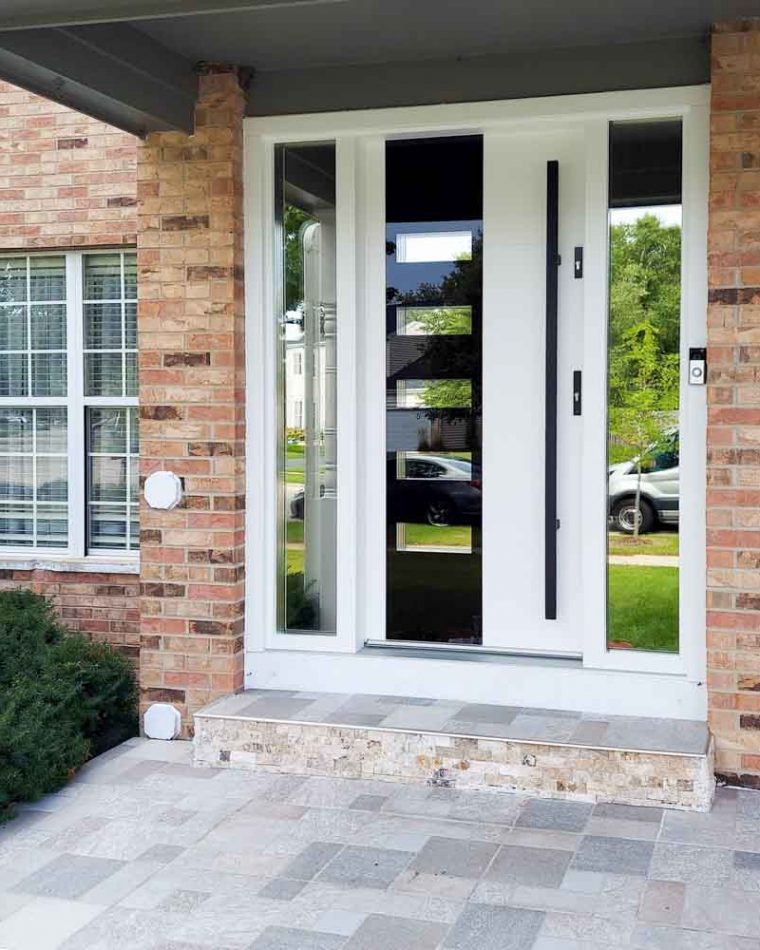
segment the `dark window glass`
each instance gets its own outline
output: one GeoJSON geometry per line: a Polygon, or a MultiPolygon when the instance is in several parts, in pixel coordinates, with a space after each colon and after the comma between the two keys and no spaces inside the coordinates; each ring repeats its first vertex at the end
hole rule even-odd
{"type": "Polygon", "coordinates": [[[387,379],[386,397],[387,501],[387,635],[389,639],[470,644],[481,644],[482,587],[481,576],[481,449],[482,381],[481,371],[483,146],[480,135],[392,141],[386,145],[386,233],[387,379]]]}

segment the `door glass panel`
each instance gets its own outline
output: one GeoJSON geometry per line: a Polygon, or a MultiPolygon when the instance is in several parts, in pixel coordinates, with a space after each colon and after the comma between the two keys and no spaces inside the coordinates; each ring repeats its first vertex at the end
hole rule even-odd
{"type": "Polygon", "coordinates": [[[481,644],[482,591],[481,574],[481,415],[482,397],[481,356],[483,149],[481,136],[452,137],[389,141],[386,146],[386,264],[387,344],[386,429],[387,543],[386,598],[388,639],[469,644],[481,644]]]}
{"type": "Polygon", "coordinates": [[[677,652],[679,647],[679,434],[682,137],[680,121],[612,123],[610,130],[610,268],[608,354],[608,648],[677,652]]]}
{"type": "Polygon", "coordinates": [[[280,296],[276,307],[280,331],[278,362],[279,475],[278,570],[278,625],[283,632],[336,634],[336,534],[337,497],[336,474],[336,331],[335,144],[281,146],[276,151],[275,197],[280,296]]]}

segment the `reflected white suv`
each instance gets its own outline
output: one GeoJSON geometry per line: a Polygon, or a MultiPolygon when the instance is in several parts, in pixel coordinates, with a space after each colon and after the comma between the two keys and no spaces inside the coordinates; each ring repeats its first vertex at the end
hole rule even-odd
{"type": "MultiPolygon", "coordinates": [[[[679,525],[679,431],[675,429],[665,433],[661,441],[649,448],[642,459],[639,514],[639,533],[649,532],[659,525],[679,525]]],[[[638,480],[636,458],[611,466],[608,473],[609,518],[611,527],[626,534],[634,533],[637,518],[635,500],[638,480]]]]}

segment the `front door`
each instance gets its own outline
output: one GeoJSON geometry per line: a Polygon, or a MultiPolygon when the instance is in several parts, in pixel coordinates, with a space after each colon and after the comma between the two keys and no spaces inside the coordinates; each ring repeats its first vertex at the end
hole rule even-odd
{"type": "Polygon", "coordinates": [[[582,133],[555,125],[547,132],[494,131],[478,134],[389,140],[385,146],[386,274],[386,636],[390,640],[556,654],[580,653],[581,524],[580,458],[582,429],[583,275],[585,169],[582,133]]]}

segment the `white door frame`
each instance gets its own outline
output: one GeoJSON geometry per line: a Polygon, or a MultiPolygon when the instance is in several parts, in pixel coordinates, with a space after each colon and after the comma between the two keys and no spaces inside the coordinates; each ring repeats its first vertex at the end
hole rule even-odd
{"type": "Polygon", "coordinates": [[[361,513],[385,511],[385,448],[383,439],[385,406],[384,221],[383,193],[371,184],[383,180],[384,139],[390,137],[486,132],[491,129],[532,131],[567,124],[582,129],[586,150],[584,416],[582,466],[582,519],[600,527],[586,545],[583,557],[583,670],[653,673],[671,683],[674,677],[702,687],[706,665],[705,622],[705,390],[681,380],[681,492],[680,653],[673,655],[607,649],[605,629],[606,597],[606,527],[603,516],[606,494],[606,352],[608,260],[607,193],[608,123],[613,120],[683,117],[682,365],[686,365],[688,347],[705,344],[707,287],[708,86],[505,101],[248,119],[244,120],[247,397],[247,547],[246,661],[249,678],[266,667],[263,657],[283,650],[356,654],[368,639],[384,638],[385,519],[363,517],[361,513]],[[338,635],[281,634],[276,627],[276,505],[277,471],[275,418],[277,338],[273,289],[274,147],[281,142],[335,141],[337,158],[338,456],[338,635]],[[366,425],[360,425],[356,405],[362,405],[366,425]]]}

